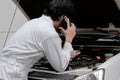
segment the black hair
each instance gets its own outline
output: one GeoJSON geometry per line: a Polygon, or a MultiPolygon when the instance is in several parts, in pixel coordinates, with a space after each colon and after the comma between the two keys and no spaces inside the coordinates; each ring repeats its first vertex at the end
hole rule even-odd
{"type": "Polygon", "coordinates": [[[60,20],[58,18],[63,15],[65,15],[69,17],[71,14],[72,16],[73,10],[73,5],[71,1],[72,0],[52,0],[49,4],[47,8],[45,10],[44,8],[43,14],[44,14],[51,17],[53,20],[60,20]]]}

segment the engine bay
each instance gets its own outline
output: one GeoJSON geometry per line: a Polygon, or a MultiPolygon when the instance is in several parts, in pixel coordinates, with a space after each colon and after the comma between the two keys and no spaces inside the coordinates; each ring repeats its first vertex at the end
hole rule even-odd
{"type": "MultiPolygon", "coordinates": [[[[34,65],[31,69],[31,73],[29,74],[30,78],[32,76],[38,75],[43,73],[46,74],[46,75],[41,76],[39,77],[46,78],[46,76],[47,75],[51,74],[51,75],[53,74],[52,78],[56,78],[54,79],[60,78],[61,74],[63,76],[63,75],[65,76],[66,74],[66,77],[62,77],[64,78],[62,79],[70,78],[71,75],[71,79],[68,80],[72,80],[72,78],[78,75],[81,75],[91,71],[95,69],[100,65],[106,61],[110,58],[119,53],[120,49],[120,36],[115,34],[116,35],[112,34],[107,34],[103,33],[105,34],[97,33],[77,33],[72,43],[74,50],[80,50],[81,54],[80,54],[74,58],[70,61],[68,66],[67,68],[64,72],[60,73],[56,71],[52,68],[50,64],[47,60],[46,58],[43,58],[36,63],[34,65]]],[[[64,37],[65,36],[61,35],[60,36],[63,42],[63,46],[64,44],[64,37]]]]}

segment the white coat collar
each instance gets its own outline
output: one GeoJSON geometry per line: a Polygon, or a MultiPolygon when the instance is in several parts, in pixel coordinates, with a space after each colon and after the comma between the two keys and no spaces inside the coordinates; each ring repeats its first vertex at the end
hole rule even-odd
{"type": "Polygon", "coordinates": [[[53,20],[51,19],[52,18],[43,14],[41,17],[45,19],[51,23],[52,24],[53,24],[53,20]]]}

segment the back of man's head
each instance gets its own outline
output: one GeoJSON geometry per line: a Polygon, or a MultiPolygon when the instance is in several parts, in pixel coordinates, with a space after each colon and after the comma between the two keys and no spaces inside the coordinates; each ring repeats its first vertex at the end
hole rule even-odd
{"type": "Polygon", "coordinates": [[[43,14],[44,14],[51,17],[53,20],[58,20],[59,17],[63,15],[70,16],[73,12],[73,5],[71,1],[72,0],[52,0],[46,9],[44,9],[43,14]]]}

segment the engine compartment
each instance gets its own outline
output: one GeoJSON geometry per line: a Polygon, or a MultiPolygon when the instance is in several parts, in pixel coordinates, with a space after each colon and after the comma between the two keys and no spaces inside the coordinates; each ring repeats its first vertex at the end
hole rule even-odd
{"type": "MultiPolygon", "coordinates": [[[[108,32],[108,34],[94,33],[79,33],[81,32],[77,33],[72,43],[74,50],[80,50],[81,54],[80,54],[71,60],[66,70],[66,71],[78,69],[83,68],[93,69],[97,67],[99,65],[103,63],[107,60],[112,57],[118,53],[119,53],[120,49],[120,36],[118,35],[109,34],[108,32]]],[[[45,70],[54,71],[54,69],[52,68],[47,60],[48,59],[42,59],[38,61],[32,68],[45,70]]],[[[64,37],[61,33],[60,36],[63,42],[63,46],[64,44],[64,37]]]]}

